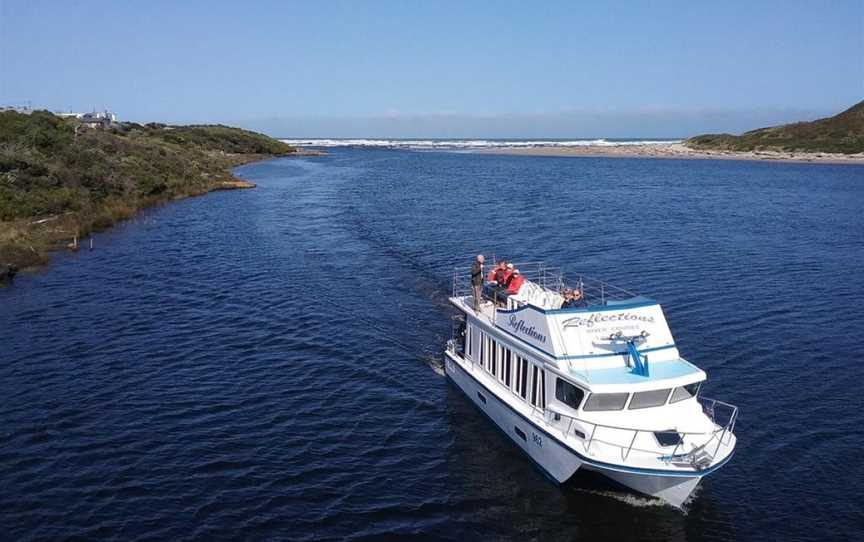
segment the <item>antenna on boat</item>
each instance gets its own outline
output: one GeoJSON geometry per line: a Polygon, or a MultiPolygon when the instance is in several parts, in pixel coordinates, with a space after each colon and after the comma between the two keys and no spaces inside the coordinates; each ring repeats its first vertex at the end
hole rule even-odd
{"type": "Polygon", "coordinates": [[[632,362],[635,374],[648,377],[649,372],[648,357],[640,354],[636,346],[636,342],[644,341],[650,335],[647,331],[643,330],[639,334],[626,336],[620,330],[608,336],[610,341],[625,341],[629,358],[632,362]]]}

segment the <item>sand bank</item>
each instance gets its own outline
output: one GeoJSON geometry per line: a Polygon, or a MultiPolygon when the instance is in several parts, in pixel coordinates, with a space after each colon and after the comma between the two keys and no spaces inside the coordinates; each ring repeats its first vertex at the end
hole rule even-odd
{"type": "Polygon", "coordinates": [[[738,152],[734,151],[708,151],[691,149],[679,143],[606,146],[535,147],[525,148],[502,147],[476,150],[480,153],[537,156],[578,157],[662,158],[681,159],[716,159],[797,162],[840,164],[864,164],[864,154],[842,155],[844,154],[765,151],[738,152]]]}

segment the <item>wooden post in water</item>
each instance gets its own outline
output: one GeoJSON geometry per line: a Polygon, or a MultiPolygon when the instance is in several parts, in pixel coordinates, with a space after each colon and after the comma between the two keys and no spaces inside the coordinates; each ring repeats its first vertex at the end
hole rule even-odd
{"type": "Polygon", "coordinates": [[[94,241],[92,236],[90,237],[89,250],[92,251],[94,247],[94,241]]]}

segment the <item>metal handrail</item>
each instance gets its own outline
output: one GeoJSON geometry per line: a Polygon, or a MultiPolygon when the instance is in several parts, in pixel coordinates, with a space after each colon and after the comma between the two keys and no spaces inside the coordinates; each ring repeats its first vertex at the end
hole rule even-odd
{"type": "Polygon", "coordinates": [[[595,440],[607,445],[620,448],[623,461],[627,461],[631,452],[635,451],[657,455],[668,463],[677,458],[687,459],[695,466],[696,453],[702,451],[717,438],[717,443],[711,458],[716,457],[721,445],[728,444],[733,434],[734,428],[738,413],[738,408],[734,405],[710,398],[697,397],[705,412],[717,428],[708,432],[685,432],[667,429],[657,430],[639,429],[596,423],[562,413],[556,410],[553,414],[570,419],[565,435],[570,433],[573,426],[574,421],[591,427],[591,433],[587,441],[583,438],[583,445],[586,452],[590,450],[591,446],[595,440]],[[680,437],[671,455],[657,450],[648,450],[634,447],[637,438],[640,433],[651,434],[676,434],[680,437]],[[624,445],[595,438],[598,428],[633,432],[629,446],[624,445]],[[678,454],[678,450],[684,443],[686,437],[699,437],[710,436],[707,440],[685,454],[678,454]],[[728,410],[729,420],[720,427],[713,411],[719,406],[728,410]]]}
{"type": "MultiPolygon", "coordinates": [[[[558,294],[566,285],[580,290],[587,306],[605,306],[609,301],[624,300],[638,296],[638,293],[615,286],[605,281],[585,275],[576,275],[575,281],[567,281],[560,267],[549,267],[542,261],[536,262],[522,262],[515,264],[527,281],[532,282],[553,293],[558,294]]],[[[471,294],[470,281],[470,266],[453,267],[453,285],[452,289],[453,297],[459,297],[471,294]]]]}

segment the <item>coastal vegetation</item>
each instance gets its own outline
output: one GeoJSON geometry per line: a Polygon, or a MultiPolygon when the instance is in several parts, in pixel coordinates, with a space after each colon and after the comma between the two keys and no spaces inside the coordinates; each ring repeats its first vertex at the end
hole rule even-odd
{"type": "Polygon", "coordinates": [[[683,143],[688,147],[699,150],[752,151],[766,151],[811,152],[853,154],[864,152],[864,100],[843,112],[832,117],[808,122],[801,122],[749,131],[739,136],[728,134],[705,134],[688,139],[683,143]]]}
{"type": "Polygon", "coordinates": [[[36,111],[30,114],[0,111],[0,270],[38,266],[46,262],[49,250],[133,216],[137,211],[163,202],[216,190],[255,186],[234,178],[231,173],[232,166],[271,156],[296,153],[296,148],[261,134],[225,126],[172,126],[154,123],[143,125],[128,122],[116,124],[104,129],[85,128],[77,119],[61,118],[46,111],[36,111]]]}

